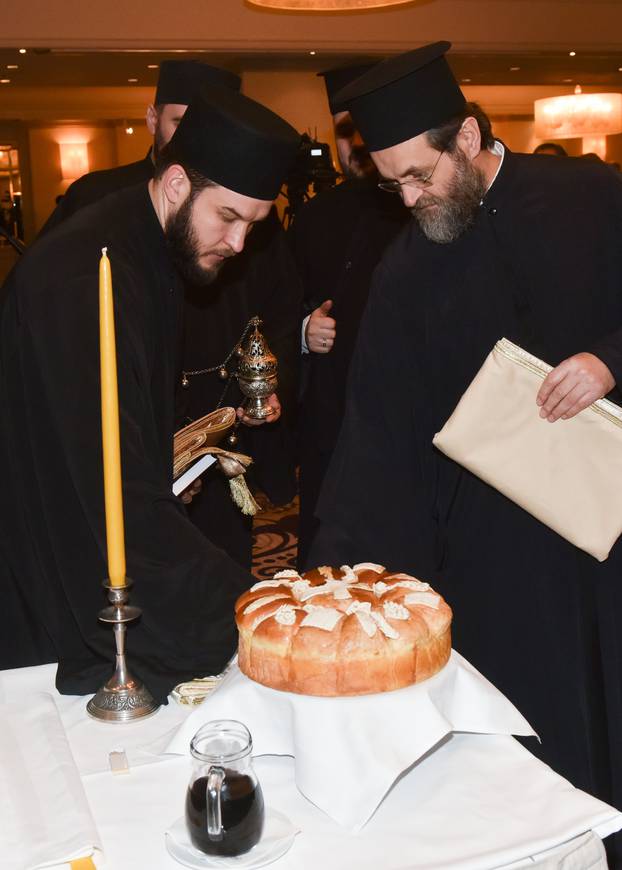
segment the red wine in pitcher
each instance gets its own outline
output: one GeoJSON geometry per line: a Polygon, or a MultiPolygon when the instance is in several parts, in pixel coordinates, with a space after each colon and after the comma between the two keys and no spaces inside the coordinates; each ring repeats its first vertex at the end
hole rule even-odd
{"type": "Polygon", "coordinates": [[[255,784],[249,776],[226,769],[220,793],[222,830],[221,835],[212,837],[208,834],[207,817],[207,777],[200,777],[193,782],[187,791],[185,819],[193,845],[199,850],[209,855],[230,856],[239,855],[249,851],[259,840],[263,831],[264,817],[264,801],[260,784],[255,784]]]}

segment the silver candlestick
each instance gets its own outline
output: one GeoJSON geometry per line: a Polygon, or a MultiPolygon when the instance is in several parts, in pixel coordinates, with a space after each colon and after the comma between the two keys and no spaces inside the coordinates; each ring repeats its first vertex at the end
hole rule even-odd
{"type": "Polygon", "coordinates": [[[247,397],[244,407],[245,413],[250,417],[256,419],[264,419],[273,414],[274,410],[266,398],[276,392],[278,386],[277,375],[277,359],[271,351],[263,335],[258,329],[262,321],[258,316],[252,319],[254,329],[242,349],[238,365],[237,376],[241,392],[247,397]]]}
{"type": "Polygon", "coordinates": [[[129,590],[133,582],[127,577],[124,586],[113,586],[106,582],[102,584],[108,591],[108,596],[111,606],[105,608],[100,612],[98,617],[101,622],[112,625],[116,648],[116,659],[114,673],[87,704],[87,713],[92,717],[103,722],[125,723],[142,719],[155,713],[158,707],[147,688],[130,674],[125,657],[125,640],[128,623],[133,621],[141,615],[140,608],[128,605],[129,590]]]}

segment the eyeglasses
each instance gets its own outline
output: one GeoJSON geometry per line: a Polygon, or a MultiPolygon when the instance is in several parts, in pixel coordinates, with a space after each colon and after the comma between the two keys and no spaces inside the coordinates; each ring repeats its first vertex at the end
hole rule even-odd
{"type": "Polygon", "coordinates": [[[383,190],[392,193],[401,193],[403,187],[411,187],[418,190],[422,190],[430,186],[432,178],[441,158],[445,152],[444,148],[440,153],[428,175],[420,179],[414,179],[403,182],[392,180],[379,182],[377,186],[383,190]]]}

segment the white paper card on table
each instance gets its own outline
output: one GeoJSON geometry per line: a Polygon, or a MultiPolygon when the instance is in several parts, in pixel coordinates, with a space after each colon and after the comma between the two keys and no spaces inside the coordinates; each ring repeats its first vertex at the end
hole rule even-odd
{"type": "Polygon", "coordinates": [[[97,857],[101,850],[101,843],[67,739],[65,731],[52,696],[46,693],[36,693],[28,696],[27,700],[0,704],[0,818],[0,856],[12,856],[11,870],[31,870],[63,864],[81,857],[97,857]]]}
{"type": "Polygon", "coordinates": [[[305,796],[340,824],[357,830],[366,823],[396,779],[452,731],[499,734],[534,735],[534,731],[520,713],[499,691],[456,652],[452,651],[450,661],[439,674],[419,684],[391,692],[353,697],[325,698],[300,695],[269,689],[250,680],[234,667],[218,688],[180,726],[165,751],[169,753],[188,754],[191,739],[205,721],[221,718],[232,718],[244,721],[252,734],[255,755],[294,755],[296,784],[305,796]]]}
{"type": "Polygon", "coordinates": [[[173,483],[173,494],[177,496],[181,494],[185,489],[216,461],[216,457],[206,454],[200,458],[186,469],[173,483]]]}

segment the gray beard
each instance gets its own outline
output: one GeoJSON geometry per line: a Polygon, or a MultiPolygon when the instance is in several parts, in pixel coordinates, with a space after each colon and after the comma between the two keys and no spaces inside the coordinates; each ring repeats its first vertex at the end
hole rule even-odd
{"type": "Polygon", "coordinates": [[[486,183],[482,172],[471,163],[461,150],[457,149],[452,158],[455,169],[455,174],[444,197],[423,193],[411,211],[425,236],[432,242],[446,244],[455,241],[473,224],[478,209],[486,191],[486,183]]]}

